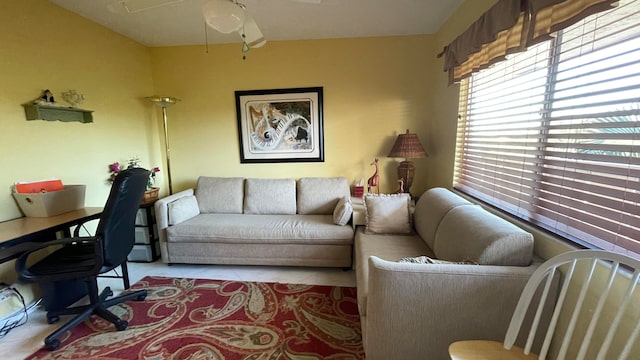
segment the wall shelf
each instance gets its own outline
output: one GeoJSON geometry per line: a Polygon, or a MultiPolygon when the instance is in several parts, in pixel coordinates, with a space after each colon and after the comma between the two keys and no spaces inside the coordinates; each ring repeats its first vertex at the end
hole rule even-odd
{"type": "Polygon", "coordinates": [[[24,104],[25,113],[27,120],[36,120],[59,121],[67,122],[76,121],[83,123],[89,123],[93,122],[92,110],[88,110],[66,107],[56,107],[31,104],[24,104]]]}

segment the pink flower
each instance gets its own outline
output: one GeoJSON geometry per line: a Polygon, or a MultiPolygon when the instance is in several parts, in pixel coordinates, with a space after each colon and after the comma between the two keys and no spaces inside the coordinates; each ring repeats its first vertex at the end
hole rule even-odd
{"type": "MultiPolygon", "coordinates": [[[[110,184],[114,181],[116,177],[122,169],[119,162],[115,162],[109,165],[110,176],[107,180],[110,184]]],[[[160,171],[160,167],[154,167],[150,172],[149,178],[147,184],[147,189],[151,189],[154,183],[156,173],[160,171]]],[[[139,160],[136,158],[131,158],[128,162],[127,169],[140,167],[139,164],[139,160]]]]}
{"type": "Polygon", "coordinates": [[[120,164],[117,162],[115,162],[111,164],[109,166],[111,172],[117,173],[120,172],[120,164]]]}

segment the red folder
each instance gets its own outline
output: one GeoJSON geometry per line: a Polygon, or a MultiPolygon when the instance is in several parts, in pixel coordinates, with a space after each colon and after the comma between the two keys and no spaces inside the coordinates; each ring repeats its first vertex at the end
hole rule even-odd
{"type": "Polygon", "coordinates": [[[61,180],[57,179],[51,179],[53,180],[48,180],[28,182],[15,183],[16,193],[34,193],[56,191],[63,190],[64,188],[61,180]]]}

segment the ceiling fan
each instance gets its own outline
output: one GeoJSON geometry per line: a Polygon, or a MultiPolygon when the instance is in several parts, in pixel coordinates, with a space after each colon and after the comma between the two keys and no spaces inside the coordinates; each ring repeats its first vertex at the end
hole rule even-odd
{"type": "MultiPolygon", "coordinates": [[[[262,46],[267,42],[256,22],[250,14],[246,11],[247,7],[242,3],[237,0],[207,0],[202,7],[202,14],[207,25],[221,33],[227,34],[236,32],[240,35],[243,41],[243,52],[247,51],[251,48],[257,48],[262,46]]],[[[116,13],[127,13],[132,14],[145,11],[152,9],[184,2],[188,0],[115,0],[107,6],[110,11],[116,13]]],[[[288,1],[310,4],[320,4],[323,0],[290,0],[288,1]]]]}
{"type": "Polygon", "coordinates": [[[266,42],[261,31],[252,16],[246,12],[246,6],[236,0],[208,0],[202,7],[202,11],[204,19],[207,25],[220,32],[226,34],[235,32],[239,33],[243,41],[243,50],[247,51],[250,48],[257,48],[263,46],[266,42]]]}
{"type": "MultiPolygon", "coordinates": [[[[263,46],[266,42],[262,33],[254,19],[246,10],[246,6],[237,0],[209,0],[202,6],[202,11],[205,21],[209,26],[222,33],[227,33],[238,32],[242,38],[243,42],[243,51],[247,51],[251,48],[257,48],[263,46]]],[[[320,4],[322,0],[288,0],[290,1],[313,4],[320,4]]]]}

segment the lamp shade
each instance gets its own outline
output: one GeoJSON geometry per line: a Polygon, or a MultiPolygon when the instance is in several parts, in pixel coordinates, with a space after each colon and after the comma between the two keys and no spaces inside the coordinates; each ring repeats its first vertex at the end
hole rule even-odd
{"type": "Polygon", "coordinates": [[[163,96],[154,95],[154,96],[145,97],[145,100],[146,99],[161,107],[167,107],[172,105],[181,100],[173,97],[163,96]]]}
{"type": "Polygon", "coordinates": [[[205,3],[202,8],[202,11],[205,22],[214,29],[222,33],[231,33],[241,29],[245,21],[245,14],[243,9],[235,3],[229,0],[210,0],[205,3]]]}
{"type": "Polygon", "coordinates": [[[428,156],[428,155],[421,144],[417,134],[413,133],[409,133],[409,130],[407,129],[405,134],[400,134],[397,139],[387,157],[408,158],[422,158],[428,156]]]}

